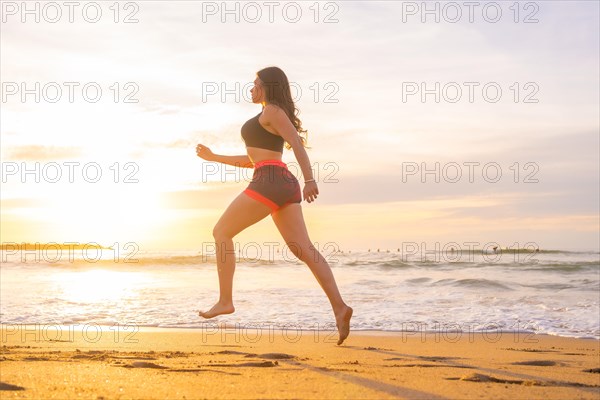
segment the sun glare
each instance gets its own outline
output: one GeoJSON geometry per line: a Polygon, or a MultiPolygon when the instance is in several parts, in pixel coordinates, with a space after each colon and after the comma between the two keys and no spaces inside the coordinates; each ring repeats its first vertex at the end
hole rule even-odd
{"type": "Polygon", "coordinates": [[[44,201],[39,207],[24,209],[22,217],[31,220],[41,221],[51,232],[50,240],[65,240],[77,242],[88,241],[94,241],[104,245],[119,241],[141,241],[161,226],[169,218],[160,201],[160,193],[153,189],[139,185],[128,187],[113,185],[106,185],[102,187],[91,187],[80,184],[53,189],[50,187],[43,191],[44,201]]]}
{"type": "Polygon", "coordinates": [[[113,271],[109,270],[95,269],[96,270],[67,272],[55,275],[57,284],[61,287],[62,295],[66,301],[81,303],[86,303],[104,301],[117,301],[134,296],[136,296],[136,287],[139,287],[145,279],[144,274],[136,272],[113,271]]]}

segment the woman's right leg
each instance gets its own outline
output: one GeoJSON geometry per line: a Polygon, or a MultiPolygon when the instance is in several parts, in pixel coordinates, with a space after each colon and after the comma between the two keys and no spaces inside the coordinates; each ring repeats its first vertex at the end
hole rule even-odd
{"type": "Polygon", "coordinates": [[[250,197],[242,192],[235,198],[225,211],[213,229],[213,236],[215,240],[220,293],[219,301],[209,310],[204,312],[200,311],[199,315],[205,318],[211,318],[223,314],[229,314],[235,311],[232,298],[232,291],[233,279],[235,268],[235,250],[232,238],[248,227],[263,219],[272,212],[271,208],[264,204],[250,197]]]}

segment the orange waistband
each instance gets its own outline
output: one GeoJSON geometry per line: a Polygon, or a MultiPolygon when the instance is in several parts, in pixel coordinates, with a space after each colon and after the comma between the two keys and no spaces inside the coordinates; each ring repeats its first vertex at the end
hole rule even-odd
{"type": "Polygon", "coordinates": [[[282,162],[283,161],[272,159],[274,160],[263,160],[258,162],[254,164],[254,168],[256,169],[266,165],[277,165],[282,167],[287,168],[287,167],[286,163],[282,162]]]}

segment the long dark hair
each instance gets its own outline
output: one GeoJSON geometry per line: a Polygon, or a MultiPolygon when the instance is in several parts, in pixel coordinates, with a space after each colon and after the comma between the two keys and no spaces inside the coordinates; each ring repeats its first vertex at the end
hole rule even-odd
{"type": "MultiPolygon", "coordinates": [[[[307,143],[308,131],[302,128],[302,122],[298,117],[299,111],[296,107],[293,100],[288,79],[284,72],[279,67],[271,66],[258,71],[257,75],[262,82],[265,90],[265,102],[276,105],[283,109],[298,133],[303,146],[308,148],[307,143]],[[306,137],[301,136],[300,133],[305,133],[306,137]]],[[[285,146],[288,150],[292,148],[290,144],[286,142],[285,146]]]]}

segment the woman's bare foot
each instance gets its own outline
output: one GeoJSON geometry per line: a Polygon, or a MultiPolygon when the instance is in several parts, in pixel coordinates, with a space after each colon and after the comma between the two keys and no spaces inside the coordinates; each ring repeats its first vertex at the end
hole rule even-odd
{"type": "Polygon", "coordinates": [[[225,304],[218,302],[209,310],[205,312],[201,311],[199,312],[199,316],[207,319],[212,318],[219,315],[225,314],[229,314],[234,313],[235,309],[232,303],[225,304]]]}
{"type": "Polygon", "coordinates": [[[352,316],[353,312],[352,308],[347,305],[345,310],[339,314],[336,314],[336,325],[338,329],[339,334],[339,338],[337,343],[338,345],[342,344],[349,334],[350,330],[350,320],[352,316]]]}

